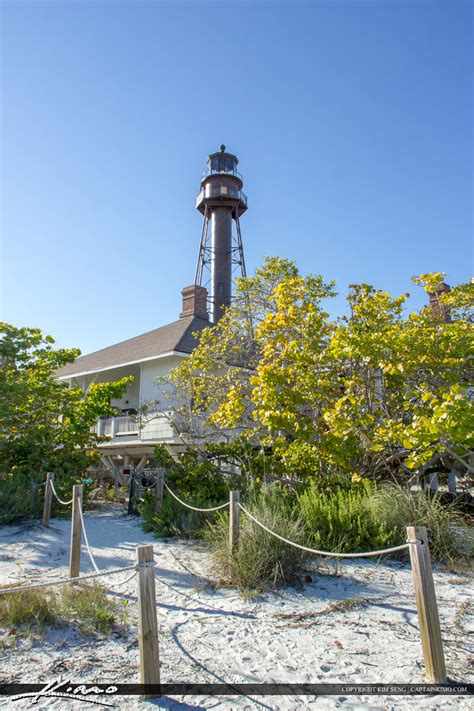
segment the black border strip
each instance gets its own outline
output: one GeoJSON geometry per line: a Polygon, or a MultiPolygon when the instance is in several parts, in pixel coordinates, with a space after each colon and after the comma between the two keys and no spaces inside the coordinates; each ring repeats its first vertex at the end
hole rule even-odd
{"type": "Polygon", "coordinates": [[[389,684],[292,683],[166,683],[157,685],[147,684],[123,684],[110,682],[86,683],[66,681],[41,684],[15,683],[0,683],[0,695],[11,696],[27,694],[43,696],[66,694],[77,697],[104,698],[118,696],[163,696],[172,695],[183,696],[194,695],[198,696],[219,695],[225,696],[248,695],[262,696],[271,695],[319,696],[324,695],[440,695],[461,696],[474,695],[474,684],[465,684],[457,682],[448,682],[444,684],[389,684]]]}

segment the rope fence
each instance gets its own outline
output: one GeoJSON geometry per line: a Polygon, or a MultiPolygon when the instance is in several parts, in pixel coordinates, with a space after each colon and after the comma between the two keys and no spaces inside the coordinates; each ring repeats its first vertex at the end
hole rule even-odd
{"type": "Polygon", "coordinates": [[[260,521],[240,503],[240,491],[230,491],[229,501],[218,507],[203,509],[191,506],[179,498],[163,480],[164,485],[169,493],[181,504],[187,508],[197,511],[213,511],[229,507],[229,552],[230,556],[238,548],[240,533],[240,513],[242,512],[259,527],[277,539],[293,547],[318,556],[349,559],[372,557],[389,554],[404,550],[409,550],[423,653],[427,677],[431,683],[445,683],[447,678],[437,605],[431,566],[431,559],[426,528],[413,526],[407,528],[407,543],[379,550],[353,553],[344,553],[320,550],[301,545],[276,533],[260,521]]]}
{"type": "Polygon", "coordinates": [[[304,546],[289,540],[278,534],[273,531],[251,514],[244,506],[239,503],[238,506],[254,523],[274,537],[291,546],[316,555],[329,557],[346,558],[360,558],[388,554],[403,550],[407,550],[415,541],[392,547],[381,550],[365,552],[351,553],[344,553],[325,551],[319,550],[304,546]]]}
{"type": "MultiPolygon", "coordinates": [[[[409,550],[424,659],[427,676],[430,682],[438,684],[445,683],[447,679],[436,598],[435,594],[427,532],[424,527],[407,526],[407,543],[379,550],[354,553],[318,550],[292,541],[273,531],[241,504],[239,491],[230,491],[229,501],[216,507],[204,508],[192,506],[176,495],[160,474],[152,485],[143,488],[155,488],[157,512],[162,504],[164,487],[179,504],[190,510],[206,513],[229,508],[229,556],[238,548],[240,533],[240,512],[244,513],[252,522],[270,535],[288,545],[314,555],[345,559],[365,558],[389,554],[404,550],[409,550]]],[[[45,489],[45,508],[42,523],[49,524],[52,493],[62,505],[72,504],[71,524],[70,574],[66,579],[0,589],[0,595],[28,590],[71,584],[133,570],[133,574],[115,585],[124,585],[138,575],[139,640],[140,656],[140,683],[160,684],[160,669],[158,645],[157,604],[156,600],[154,550],[152,545],[137,546],[137,564],[111,570],[100,571],[91,548],[85,525],[82,509],[83,485],[74,485],[72,500],[64,503],[54,489],[53,474],[48,474],[45,489]],[[89,557],[95,572],[87,575],[80,576],[80,557],[82,536],[89,557]]],[[[166,582],[158,577],[158,582],[172,589],[166,582]]]]}
{"type": "Polygon", "coordinates": [[[206,508],[194,506],[184,501],[171,489],[165,480],[162,471],[156,477],[155,481],[151,484],[146,484],[136,481],[136,474],[133,474],[130,480],[128,512],[130,514],[136,513],[135,503],[136,499],[139,499],[144,491],[155,490],[155,511],[158,515],[161,510],[163,502],[163,492],[165,488],[173,498],[182,506],[190,510],[201,513],[210,513],[224,509],[229,506],[229,502],[213,507],[206,508]]]}
{"type": "Polygon", "coordinates": [[[198,512],[212,512],[226,508],[229,506],[229,502],[225,502],[225,503],[215,507],[207,508],[201,508],[190,505],[180,499],[170,488],[164,480],[163,481],[164,486],[174,499],[178,501],[182,505],[191,510],[198,512]]]}
{"type": "MultiPolygon", "coordinates": [[[[277,539],[293,547],[317,556],[330,557],[344,559],[349,559],[381,556],[409,549],[411,542],[380,550],[352,553],[345,553],[315,549],[292,541],[278,534],[256,518],[252,513],[237,500],[234,507],[230,500],[220,505],[213,507],[196,507],[182,500],[169,486],[162,476],[161,483],[171,496],[181,505],[190,510],[201,513],[210,513],[230,507],[234,519],[232,523],[233,535],[231,535],[231,548],[237,545],[239,536],[240,518],[236,513],[236,509],[243,512],[258,526],[277,539]]],[[[78,510],[87,553],[96,572],[99,570],[89,543],[83,517],[82,506],[78,510]]],[[[56,499],[63,505],[70,505],[73,501],[74,497],[68,501],[64,501],[58,496],[54,486],[52,475],[48,475],[46,486],[49,485],[56,499]]],[[[140,485],[140,491],[159,488],[160,476],[156,481],[148,485],[140,485]]]]}
{"type": "MultiPolygon", "coordinates": [[[[94,556],[89,542],[85,525],[83,513],[82,508],[78,508],[80,517],[82,533],[87,552],[89,556],[91,563],[93,567],[96,572],[102,574],[98,566],[94,556]]],[[[135,576],[138,568],[134,565],[134,573],[130,576],[123,580],[114,583],[114,587],[119,587],[126,584],[132,580],[135,576]]],[[[122,569],[127,571],[127,568],[122,569]]]]}
{"type": "Polygon", "coordinates": [[[36,583],[28,585],[23,585],[5,589],[0,588],[0,595],[18,592],[22,592],[28,590],[45,588],[59,586],[71,583],[80,583],[86,580],[94,579],[100,577],[111,575],[130,570],[134,570],[132,578],[136,575],[139,566],[134,565],[105,571],[101,571],[86,575],[71,578],[71,577],[59,580],[42,583],[36,583]]]}
{"type": "Polygon", "coordinates": [[[89,543],[85,526],[82,509],[79,507],[79,512],[81,523],[82,532],[87,552],[89,556],[92,565],[96,572],[99,572],[99,569],[97,565],[89,543]]]}
{"type": "MultiPolygon", "coordinates": [[[[123,580],[114,583],[114,588],[120,587],[123,585],[125,585],[136,577],[138,570],[137,566],[136,568],[135,566],[134,572],[129,576],[123,580]]],[[[109,591],[113,592],[112,588],[108,588],[109,591]]]]}
{"type": "MultiPolygon", "coordinates": [[[[55,496],[59,503],[65,506],[73,503],[71,534],[70,563],[70,575],[68,579],[63,582],[67,583],[79,580],[78,572],[80,564],[80,550],[82,538],[83,538],[87,553],[93,568],[95,572],[92,577],[107,575],[109,571],[101,571],[97,563],[92,550],[87,533],[82,508],[82,485],[74,485],[72,498],[68,501],[64,501],[58,496],[54,486],[54,474],[48,472],[45,484],[45,500],[43,518],[43,524],[49,527],[49,521],[51,510],[51,493],[55,496]]],[[[127,567],[114,571],[134,569],[134,573],[123,580],[114,583],[114,587],[119,587],[128,583],[135,577],[137,570],[135,566],[131,568],[127,567]]],[[[87,579],[92,576],[81,577],[80,580],[87,579]]],[[[47,583],[39,587],[48,587],[47,583]]]]}
{"type": "Polygon", "coordinates": [[[73,500],[73,498],[67,501],[63,501],[58,495],[55,489],[54,484],[52,479],[49,479],[49,484],[55,497],[59,503],[65,506],[72,504],[73,500]]]}

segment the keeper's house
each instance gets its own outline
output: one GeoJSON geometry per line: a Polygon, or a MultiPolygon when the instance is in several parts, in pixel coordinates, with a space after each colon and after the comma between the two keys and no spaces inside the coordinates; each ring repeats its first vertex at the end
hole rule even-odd
{"type": "Polygon", "coordinates": [[[73,387],[81,387],[85,392],[92,383],[109,382],[131,375],[134,379],[121,399],[110,403],[120,411],[120,416],[98,420],[97,433],[108,438],[99,446],[102,462],[111,472],[132,466],[141,469],[152,458],[156,444],[165,444],[169,450],[179,451],[183,449],[183,443],[170,420],[173,403],[171,388],[159,380],[191,353],[197,343],[194,335],[210,325],[207,308],[207,291],[203,286],[193,285],[182,289],[183,305],[181,314],[177,321],[130,339],[81,357],[58,372],[58,379],[66,381],[73,387]],[[155,409],[144,417],[139,416],[142,406],[155,409]]]}

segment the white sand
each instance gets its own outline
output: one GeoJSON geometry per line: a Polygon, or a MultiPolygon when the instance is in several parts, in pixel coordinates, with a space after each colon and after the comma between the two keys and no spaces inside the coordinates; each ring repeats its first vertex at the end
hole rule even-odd
{"type": "MultiPolygon", "coordinates": [[[[139,518],[125,516],[121,507],[85,514],[88,535],[100,569],[133,564],[136,544],[153,542],[158,555],[157,586],[162,683],[196,682],[367,683],[424,683],[423,663],[410,567],[397,562],[368,560],[326,564],[309,572],[313,581],[300,590],[288,589],[244,601],[234,590],[213,590],[204,579],[210,561],[203,542],[160,541],[142,531],[139,518]],[[335,601],[350,600],[370,601],[368,605],[337,610],[329,608],[335,601]]],[[[136,579],[117,590],[119,600],[129,600],[129,630],[123,635],[88,637],[72,627],[49,631],[42,640],[18,635],[12,648],[5,650],[0,666],[0,681],[45,683],[59,678],[82,682],[138,682],[138,649],[136,639],[136,579]]],[[[227,697],[194,697],[142,701],[131,696],[113,700],[118,708],[215,709],[296,709],[303,708],[336,709],[472,709],[472,699],[465,697],[423,696],[227,697]]],[[[70,520],[53,519],[49,531],[38,525],[0,527],[0,582],[13,584],[67,577],[70,520]]],[[[436,568],[434,575],[449,677],[464,682],[472,682],[474,620],[469,614],[473,577],[436,568]]],[[[59,700],[41,700],[36,706],[57,709],[94,708],[89,704],[59,700]]],[[[15,702],[3,699],[3,708],[29,708],[29,702],[15,702]]],[[[93,572],[83,548],[81,573],[93,572]]],[[[0,629],[0,639],[4,640],[8,630],[0,629]]],[[[113,587],[113,577],[101,579],[113,587]]]]}

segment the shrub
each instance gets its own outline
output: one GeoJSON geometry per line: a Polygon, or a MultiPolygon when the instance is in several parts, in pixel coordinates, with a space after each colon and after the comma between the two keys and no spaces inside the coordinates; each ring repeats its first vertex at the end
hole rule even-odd
{"type": "Polygon", "coordinates": [[[80,631],[89,632],[95,631],[105,633],[111,632],[118,614],[118,606],[107,597],[107,589],[97,584],[92,585],[82,584],[71,586],[65,586],[61,588],[61,608],[66,617],[79,621],[80,631]]]}
{"type": "MultiPolygon", "coordinates": [[[[40,627],[55,624],[58,608],[57,599],[51,589],[45,588],[41,589],[26,590],[19,592],[0,595],[0,625],[5,627],[23,625],[34,625],[40,627]]],[[[1,586],[3,589],[11,587],[11,584],[1,586]]]]}
{"type": "Polygon", "coordinates": [[[373,516],[385,522],[387,527],[396,529],[395,543],[400,544],[406,541],[406,526],[418,525],[426,527],[429,535],[430,549],[434,558],[443,561],[450,561],[465,554],[465,543],[462,534],[462,529],[466,528],[462,515],[456,510],[455,505],[442,504],[437,495],[429,495],[424,492],[414,492],[398,486],[388,484],[381,486],[379,490],[373,492],[367,502],[368,509],[373,516]],[[456,526],[461,528],[461,535],[456,530],[456,526]]]}
{"type": "Polygon", "coordinates": [[[0,475],[0,524],[9,524],[16,520],[26,518],[32,515],[39,515],[43,500],[42,489],[37,490],[35,510],[33,511],[31,505],[31,482],[22,472],[18,472],[15,477],[11,477],[4,475],[0,475]]]}
{"type": "MultiPolygon", "coordinates": [[[[14,467],[10,474],[0,474],[0,525],[12,523],[33,516],[39,517],[42,513],[44,500],[46,472],[37,472],[34,477],[25,467],[14,467]],[[32,508],[32,481],[33,477],[39,486],[36,491],[35,504],[32,508]]],[[[58,468],[55,472],[54,486],[59,497],[64,500],[69,500],[72,495],[73,484],[83,483],[83,501],[85,507],[93,487],[77,470],[71,470],[64,468],[58,468]]],[[[72,508],[61,505],[53,495],[51,515],[55,517],[63,516],[70,517],[72,508]]]]}
{"type": "MultiPolygon", "coordinates": [[[[170,536],[181,535],[189,537],[198,537],[202,536],[202,530],[208,520],[214,515],[190,511],[165,492],[162,508],[158,515],[155,511],[155,497],[153,492],[146,492],[142,500],[137,503],[137,508],[143,519],[143,527],[145,531],[152,531],[158,536],[170,536]]],[[[214,505],[208,501],[199,501],[196,496],[190,503],[197,506],[210,507],[214,505]]]]}
{"type": "MultiPolygon", "coordinates": [[[[209,508],[225,502],[229,497],[229,492],[233,485],[232,478],[223,475],[218,465],[204,456],[201,452],[191,449],[183,453],[178,461],[173,460],[160,445],[156,450],[157,463],[164,467],[167,485],[183,500],[196,507],[209,508]]],[[[136,504],[143,519],[144,530],[153,531],[159,536],[185,535],[198,537],[202,535],[202,530],[215,515],[195,512],[181,505],[165,489],[162,508],[159,514],[155,513],[154,491],[146,492],[142,500],[136,504]]]]}
{"type": "Polygon", "coordinates": [[[172,459],[170,455],[163,451],[159,445],[156,449],[156,457],[159,464],[165,468],[167,484],[186,500],[192,502],[198,500],[212,502],[208,505],[214,505],[228,498],[228,493],[230,485],[230,479],[224,477],[218,463],[207,457],[201,450],[189,449],[181,454],[178,461],[172,459]]]}
{"type": "MultiPolygon", "coordinates": [[[[298,573],[305,558],[305,553],[279,540],[262,529],[242,512],[240,523],[240,538],[238,548],[230,554],[229,547],[229,516],[227,512],[218,514],[216,523],[209,525],[206,536],[210,543],[214,567],[220,582],[244,590],[255,589],[299,582],[298,573]]],[[[301,520],[292,512],[291,499],[278,487],[268,487],[252,493],[245,499],[245,507],[263,523],[273,531],[295,542],[301,543],[304,538],[304,530],[301,520]]]]}
{"type": "Polygon", "coordinates": [[[348,552],[360,552],[374,550],[389,546],[397,540],[396,521],[389,521],[372,507],[368,505],[370,498],[376,491],[375,485],[365,481],[351,489],[341,489],[331,492],[321,492],[313,482],[298,498],[298,507],[306,530],[308,545],[329,551],[348,552]]]}

